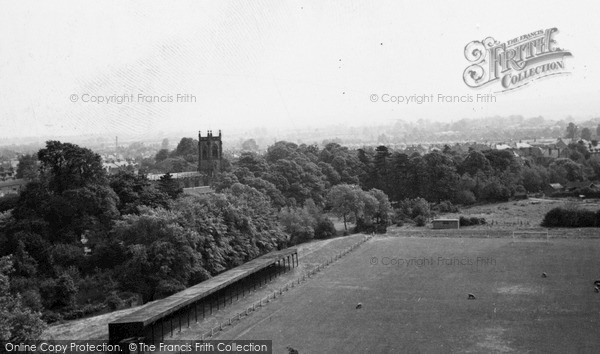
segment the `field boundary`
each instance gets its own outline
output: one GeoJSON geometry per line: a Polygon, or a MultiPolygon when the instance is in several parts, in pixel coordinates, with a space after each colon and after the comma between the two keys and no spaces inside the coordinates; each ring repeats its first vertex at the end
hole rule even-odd
{"type": "Polygon", "coordinates": [[[460,238],[503,238],[526,239],[558,239],[565,238],[574,239],[578,238],[585,239],[595,239],[600,238],[600,228],[544,229],[504,229],[500,230],[488,229],[466,229],[441,230],[426,229],[422,230],[394,230],[384,235],[386,236],[397,237],[437,237],[460,238]]]}
{"type": "Polygon", "coordinates": [[[283,285],[265,297],[253,303],[243,311],[237,313],[231,317],[215,326],[208,331],[201,334],[200,340],[204,341],[205,340],[214,337],[214,335],[224,330],[224,327],[231,326],[237,322],[239,322],[244,318],[248,317],[253,313],[265,306],[271,301],[283,295],[292,288],[299,286],[307,281],[316,274],[344,256],[353,251],[361,245],[375,236],[371,235],[367,235],[362,239],[354,244],[322,263],[318,265],[313,269],[304,273],[296,279],[283,285]]]}

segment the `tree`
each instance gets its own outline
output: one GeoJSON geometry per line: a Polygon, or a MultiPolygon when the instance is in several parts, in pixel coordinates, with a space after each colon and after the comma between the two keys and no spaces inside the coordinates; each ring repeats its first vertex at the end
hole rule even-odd
{"type": "Polygon", "coordinates": [[[574,139],[577,138],[578,134],[578,127],[572,122],[570,122],[567,127],[565,137],[570,139],[574,139]]]}
{"type": "Polygon", "coordinates": [[[483,188],[481,198],[484,200],[491,202],[501,202],[508,201],[511,194],[509,189],[501,183],[501,182],[497,177],[493,177],[493,178],[489,180],[487,184],[483,188]]]}
{"type": "Polygon", "coordinates": [[[308,212],[306,208],[292,208],[288,207],[281,210],[278,218],[285,231],[290,234],[290,244],[297,244],[311,240],[314,238],[315,234],[316,219],[308,212]]]}
{"type": "Polygon", "coordinates": [[[478,151],[470,151],[459,167],[459,173],[461,174],[468,173],[472,176],[476,175],[480,171],[487,173],[491,170],[491,166],[489,161],[485,155],[478,151]]]}
{"type": "Polygon", "coordinates": [[[387,195],[382,191],[377,189],[373,189],[367,192],[376,199],[378,203],[376,212],[374,214],[375,222],[378,224],[385,225],[387,226],[390,221],[390,217],[392,212],[392,208],[387,195]]]}
{"type": "Polygon", "coordinates": [[[41,314],[33,311],[29,308],[23,305],[20,294],[11,294],[10,287],[9,275],[12,271],[13,262],[11,257],[2,257],[0,260],[0,340],[14,342],[16,343],[38,339],[46,325],[41,319],[41,314]]]}
{"type": "Polygon", "coordinates": [[[358,185],[339,184],[331,188],[326,197],[327,203],[331,208],[332,212],[343,219],[344,223],[344,228],[347,232],[347,222],[355,220],[357,212],[362,209],[362,207],[359,193],[362,191],[358,185]]]}
{"type": "Polygon", "coordinates": [[[255,152],[253,151],[258,151],[258,146],[255,140],[253,139],[248,139],[243,142],[241,148],[242,146],[242,150],[250,151],[255,152]]]}
{"type": "Polygon", "coordinates": [[[125,214],[138,213],[139,206],[162,207],[167,208],[170,196],[156,188],[147,178],[145,175],[135,174],[131,172],[119,171],[117,174],[110,176],[110,186],[115,192],[119,198],[118,208],[121,214],[125,214]]]}
{"type": "Polygon", "coordinates": [[[284,141],[279,141],[274,144],[267,149],[267,152],[265,157],[268,162],[273,163],[277,161],[283,159],[290,160],[295,160],[298,154],[297,150],[298,148],[297,144],[292,143],[284,141]]]}
{"type": "Polygon", "coordinates": [[[16,177],[29,180],[33,180],[37,178],[39,174],[38,166],[39,162],[35,155],[28,154],[20,156],[17,168],[16,177]]]}
{"type": "Polygon", "coordinates": [[[525,167],[522,172],[523,185],[528,192],[537,192],[542,191],[544,187],[548,182],[548,174],[546,170],[541,166],[535,166],[531,167],[525,167]]]}
{"type": "Polygon", "coordinates": [[[143,206],[140,215],[127,215],[115,225],[115,236],[128,247],[128,260],[118,268],[123,289],[132,290],[142,294],[144,301],[148,301],[166,296],[184,289],[194,274],[201,271],[201,256],[196,250],[199,237],[198,233],[192,230],[184,228],[179,222],[180,214],[159,208],[151,209],[143,206]]]}
{"type": "Polygon", "coordinates": [[[73,307],[76,303],[76,298],[78,291],[78,289],[74,281],[68,273],[64,273],[59,276],[57,283],[56,290],[56,297],[59,306],[68,307],[73,307]]]}
{"type": "Polygon", "coordinates": [[[518,165],[515,160],[514,156],[512,152],[508,150],[487,150],[482,152],[490,163],[491,167],[495,170],[496,173],[502,172],[508,169],[512,171],[518,170],[518,165]]]}
{"type": "Polygon", "coordinates": [[[191,138],[182,138],[176,148],[173,152],[173,157],[183,157],[186,161],[194,163],[198,161],[198,152],[199,154],[198,140],[191,138]]]}
{"type": "Polygon", "coordinates": [[[592,134],[591,130],[590,129],[586,127],[581,130],[581,139],[588,140],[588,141],[591,140],[592,134]]]}
{"type": "Polygon", "coordinates": [[[35,231],[50,241],[68,243],[78,241],[82,232],[86,230],[101,233],[105,233],[110,229],[112,220],[120,216],[116,206],[119,199],[108,185],[105,171],[103,170],[100,156],[92,151],[73,144],[54,141],[48,141],[44,149],[39,150],[38,155],[41,165],[39,179],[28,183],[24,191],[20,194],[18,203],[13,210],[13,216],[18,221],[19,227],[28,230],[32,225],[36,227],[35,231]]]}
{"type": "Polygon", "coordinates": [[[69,189],[80,188],[88,184],[98,183],[101,184],[106,183],[106,173],[102,166],[101,157],[89,149],[80,147],[70,143],[62,143],[58,141],[48,141],[45,148],[38,151],[38,158],[41,163],[41,170],[43,177],[47,180],[49,189],[53,192],[60,193],[69,189]]]}
{"type": "Polygon", "coordinates": [[[550,178],[550,182],[555,183],[559,183],[564,184],[567,182],[581,181],[584,180],[585,176],[583,172],[583,166],[575,162],[568,158],[558,158],[552,162],[549,166],[550,178]]]}
{"type": "Polygon", "coordinates": [[[180,156],[184,156],[190,154],[197,154],[198,152],[198,141],[192,138],[185,138],[185,137],[180,140],[175,150],[177,155],[180,156]]]}
{"type": "Polygon", "coordinates": [[[178,181],[172,178],[172,176],[169,172],[160,177],[159,184],[159,190],[168,195],[173,199],[177,198],[184,191],[180,186],[178,181]]]}
{"type": "Polygon", "coordinates": [[[161,162],[165,160],[169,157],[169,151],[166,149],[162,149],[158,151],[155,157],[155,161],[157,162],[161,162]]]}

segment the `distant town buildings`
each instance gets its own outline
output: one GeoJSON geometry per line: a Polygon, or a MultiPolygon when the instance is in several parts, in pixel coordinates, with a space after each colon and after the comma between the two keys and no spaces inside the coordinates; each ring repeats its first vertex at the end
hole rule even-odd
{"type": "Polygon", "coordinates": [[[10,179],[12,180],[0,181],[0,197],[3,197],[7,195],[14,194],[19,194],[23,188],[24,188],[27,183],[28,182],[24,179],[10,179]]]}

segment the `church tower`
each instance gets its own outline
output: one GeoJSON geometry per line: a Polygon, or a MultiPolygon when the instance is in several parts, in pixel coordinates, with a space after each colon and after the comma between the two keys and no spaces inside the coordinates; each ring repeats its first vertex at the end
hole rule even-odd
{"type": "Polygon", "coordinates": [[[198,148],[199,154],[198,171],[207,175],[209,179],[211,179],[220,172],[222,160],[222,148],[221,131],[219,130],[218,136],[213,136],[212,131],[209,130],[206,137],[202,137],[199,131],[198,148]]]}

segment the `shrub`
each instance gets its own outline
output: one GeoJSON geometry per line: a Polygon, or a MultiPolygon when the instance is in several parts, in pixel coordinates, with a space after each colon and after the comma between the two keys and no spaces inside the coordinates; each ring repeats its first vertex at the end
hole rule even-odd
{"type": "Polygon", "coordinates": [[[567,209],[558,207],[550,210],[545,216],[542,222],[541,226],[548,227],[595,227],[600,226],[600,210],[596,212],[587,210],[567,209]]]}
{"type": "Polygon", "coordinates": [[[69,274],[65,272],[59,276],[57,283],[56,292],[56,299],[60,307],[61,306],[73,306],[76,302],[76,297],[78,292],[78,288],[72,278],[69,274]]]}
{"type": "Polygon", "coordinates": [[[63,319],[63,316],[59,313],[53,311],[47,310],[49,311],[44,311],[42,314],[42,320],[49,324],[52,323],[60,321],[63,319]]]}
{"type": "Polygon", "coordinates": [[[377,226],[373,223],[368,223],[366,222],[362,219],[357,219],[356,224],[354,231],[356,232],[369,233],[369,234],[375,232],[377,226]]]}
{"type": "Polygon", "coordinates": [[[492,180],[487,184],[484,187],[482,191],[482,199],[491,202],[497,202],[508,201],[511,195],[511,191],[505,186],[496,180],[492,180]]]}
{"type": "Polygon", "coordinates": [[[387,233],[387,225],[383,224],[378,224],[377,223],[375,232],[378,234],[383,234],[387,233]]]}
{"type": "Polygon", "coordinates": [[[487,223],[486,222],[485,218],[469,217],[460,216],[459,221],[459,225],[462,226],[483,225],[487,223]]]}
{"type": "Polygon", "coordinates": [[[396,223],[396,224],[398,227],[402,227],[404,225],[404,221],[402,220],[398,220],[396,223]]]}
{"type": "Polygon", "coordinates": [[[328,217],[322,217],[318,219],[314,232],[316,238],[320,239],[324,239],[332,237],[336,235],[336,231],[335,227],[333,223],[328,217]]]}
{"type": "Polygon", "coordinates": [[[457,193],[456,200],[456,202],[463,205],[471,205],[475,203],[476,202],[476,198],[474,194],[474,193],[469,190],[462,190],[457,193]]]}
{"type": "Polygon", "coordinates": [[[114,311],[124,306],[124,301],[118,296],[116,292],[112,291],[107,297],[105,301],[106,306],[112,311],[114,311]]]}
{"type": "MultiPolygon", "coordinates": [[[[56,302],[56,292],[57,284],[56,280],[52,278],[48,278],[40,282],[39,290],[41,297],[43,301],[44,307],[49,308],[53,308],[56,302]]],[[[51,317],[53,316],[48,315],[51,317]]]]}
{"type": "Polygon", "coordinates": [[[459,212],[459,209],[449,201],[443,201],[433,206],[431,209],[438,212],[443,213],[454,213],[459,212]]]}
{"type": "Polygon", "coordinates": [[[396,213],[397,215],[402,214],[414,219],[418,216],[422,216],[425,218],[429,218],[431,215],[430,205],[425,199],[421,198],[417,198],[413,199],[404,199],[398,203],[399,209],[396,213]]]}
{"type": "Polygon", "coordinates": [[[42,300],[39,291],[36,289],[30,289],[21,293],[22,299],[22,303],[26,306],[30,308],[34,311],[39,311],[43,310],[42,300]]]}
{"type": "Polygon", "coordinates": [[[13,209],[16,205],[20,197],[16,194],[10,194],[3,197],[0,197],[0,213],[3,212],[13,209]]]}
{"type": "Polygon", "coordinates": [[[414,220],[416,224],[416,226],[421,227],[425,226],[426,222],[426,218],[422,215],[418,215],[414,220]]]}

